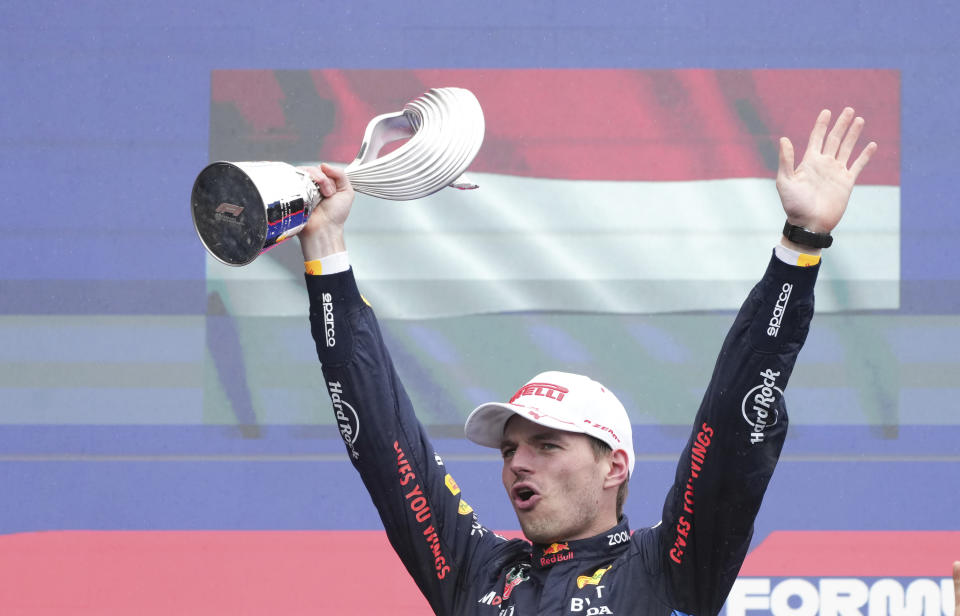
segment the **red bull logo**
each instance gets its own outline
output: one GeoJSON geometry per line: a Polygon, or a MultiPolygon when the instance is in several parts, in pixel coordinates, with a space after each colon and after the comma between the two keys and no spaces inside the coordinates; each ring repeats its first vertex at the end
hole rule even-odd
{"type": "Polygon", "coordinates": [[[550,566],[556,563],[572,559],[574,555],[567,542],[561,543],[554,543],[545,548],[540,559],[540,566],[545,567],[550,566]]]}
{"type": "Polygon", "coordinates": [[[556,554],[562,551],[569,550],[569,545],[565,542],[563,543],[554,543],[549,546],[545,548],[543,554],[548,555],[556,554]]]}

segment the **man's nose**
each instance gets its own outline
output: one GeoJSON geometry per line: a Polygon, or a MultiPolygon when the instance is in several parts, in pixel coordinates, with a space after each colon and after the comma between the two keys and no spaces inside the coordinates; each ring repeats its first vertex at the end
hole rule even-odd
{"type": "Polygon", "coordinates": [[[527,474],[532,471],[533,454],[530,448],[523,445],[518,445],[513,454],[509,460],[509,469],[514,473],[518,475],[523,474],[527,474]]]}

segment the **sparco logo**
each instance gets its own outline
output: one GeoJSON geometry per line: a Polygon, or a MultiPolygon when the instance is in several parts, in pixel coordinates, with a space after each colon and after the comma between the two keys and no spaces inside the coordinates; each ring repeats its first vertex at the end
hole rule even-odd
{"type": "Polygon", "coordinates": [[[777,337],[786,308],[792,291],[793,285],[789,283],[784,283],[779,296],[773,310],[772,316],[768,323],[767,335],[773,337],[777,337]]]}
{"type": "Polygon", "coordinates": [[[336,343],[335,334],[335,323],[334,319],[332,297],[330,293],[324,293],[322,297],[323,302],[322,304],[323,316],[325,331],[325,342],[327,348],[334,347],[336,343]]]}
{"type": "Polygon", "coordinates": [[[752,388],[745,396],[742,403],[742,414],[747,424],[751,426],[752,430],[750,437],[751,444],[763,443],[764,438],[764,431],[777,423],[778,417],[778,412],[775,405],[779,397],[783,396],[783,390],[776,386],[776,380],[780,373],[767,369],[759,374],[763,379],[763,383],[752,388]]]}
{"type": "Polygon", "coordinates": [[[353,459],[359,459],[359,453],[356,451],[355,446],[359,431],[359,420],[356,412],[351,405],[342,399],[343,390],[340,382],[328,382],[328,387],[338,426],[341,435],[353,459]]]}

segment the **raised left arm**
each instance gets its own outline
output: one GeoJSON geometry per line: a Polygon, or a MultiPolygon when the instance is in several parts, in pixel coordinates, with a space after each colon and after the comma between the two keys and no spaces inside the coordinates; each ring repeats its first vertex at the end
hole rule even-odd
{"type": "MultiPolygon", "coordinates": [[[[808,260],[804,268],[773,256],[765,274],[744,303],[723,344],[690,437],[678,465],[674,484],[665,501],[661,526],[657,530],[661,560],[669,585],[666,596],[672,606],[684,612],[705,615],[719,611],[736,577],[751,540],[754,521],[782,448],[789,422],[783,395],[799,352],[806,339],[814,307],[813,291],[819,267],[818,260],[808,260]]],[[[855,180],[877,148],[875,142],[867,145],[849,167],[848,162],[865,123],[848,107],[830,129],[830,111],[822,111],[814,124],[802,162],[795,167],[793,147],[789,139],[781,138],[777,186],[788,221],[813,233],[828,234],[843,217],[855,180]]],[[[821,250],[782,239],[783,245],[804,254],[818,254],[821,250]]]]}

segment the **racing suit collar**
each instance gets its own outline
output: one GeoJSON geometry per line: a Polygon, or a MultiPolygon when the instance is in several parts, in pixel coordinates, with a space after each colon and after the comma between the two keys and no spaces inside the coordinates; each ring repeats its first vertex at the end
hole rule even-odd
{"type": "Polygon", "coordinates": [[[629,543],[628,539],[630,535],[628,519],[624,514],[616,526],[607,531],[585,539],[547,544],[533,544],[532,563],[534,569],[546,569],[563,562],[582,559],[595,559],[605,556],[616,557],[626,549],[629,543]]]}

